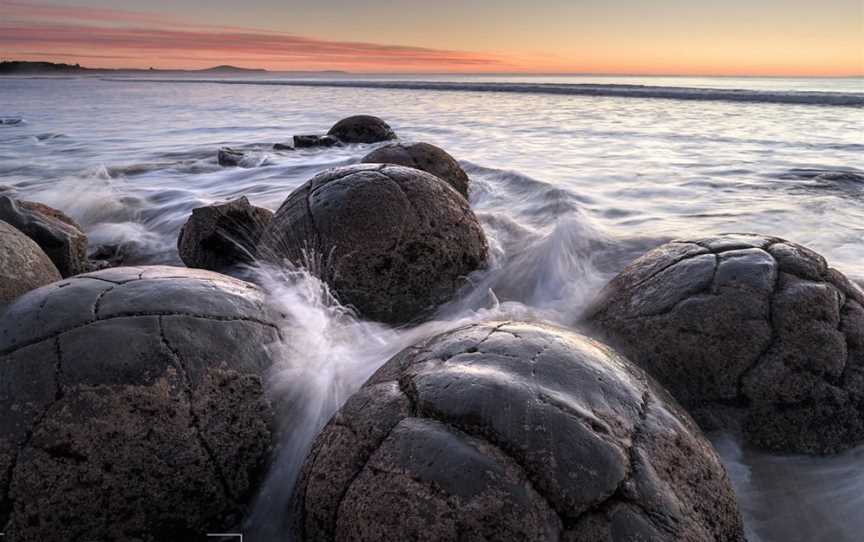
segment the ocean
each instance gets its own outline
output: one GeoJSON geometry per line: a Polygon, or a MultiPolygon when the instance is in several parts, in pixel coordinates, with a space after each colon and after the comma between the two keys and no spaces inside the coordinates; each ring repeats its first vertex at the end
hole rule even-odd
{"type": "MultiPolygon", "coordinates": [[[[262,271],[262,280],[276,302],[300,324],[291,329],[292,347],[270,381],[272,392],[288,398],[302,412],[286,423],[284,445],[249,523],[263,537],[277,538],[293,478],[312,437],[339,406],[389,356],[422,337],[470,321],[492,318],[538,319],[571,326],[604,283],[638,255],[668,240],[737,231],[776,235],[811,247],[856,281],[864,281],[864,79],[505,76],[339,76],[308,78],[269,73],[234,77],[154,76],[0,77],[0,177],[0,192],[50,204],[80,221],[92,245],[123,245],[131,264],[181,264],[176,251],[177,233],[194,207],[245,195],[254,204],[275,210],[292,190],[325,168],[357,163],[375,144],[275,153],[272,143],[291,141],[291,135],[323,133],[338,119],[360,113],[382,116],[403,140],[428,142],[442,147],[459,160],[473,182],[469,199],[489,238],[493,263],[460,298],[441,308],[432,321],[417,327],[394,329],[355,318],[339,307],[323,302],[322,287],[313,277],[287,284],[274,270],[262,271]],[[251,151],[241,168],[222,168],[216,162],[216,151],[224,145],[251,151]]],[[[711,435],[733,480],[752,541],[853,541],[864,531],[864,447],[830,458],[771,456],[744,449],[728,435],[711,435]]]]}

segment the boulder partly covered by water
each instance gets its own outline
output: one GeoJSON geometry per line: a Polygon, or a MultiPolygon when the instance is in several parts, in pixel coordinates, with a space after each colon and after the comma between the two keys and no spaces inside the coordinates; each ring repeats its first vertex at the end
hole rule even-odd
{"type": "Polygon", "coordinates": [[[222,147],[217,152],[217,162],[220,166],[227,167],[241,167],[245,164],[244,160],[246,159],[246,153],[241,150],[226,147],[222,147]]]}
{"type": "Polygon", "coordinates": [[[341,120],[332,126],[327,135],[332,136],[344,143],[373,143],[396,139],[396,135],[388,124],[378,117],[367,115],[356,115],[341,120]]]}
{"type": "Polygon", "coordinates": [[[178,239],[178,252],[183,262],[189,267],[220,271],[224,271],[238,266],[251,264],[255,258],[255,248],[264,230],[271,220],[273,213],[267,209],[253,206],[245,196],[225,203],[210,205],[193,209],[191,216],[181,229],[178,239]]]}
{"type": "Polygon", "coordinates": [[[21,232],[0,219],[0,314],[7,305],[23,294],[39,287],[61,279],[55,265],[35,242],[21,232]]]}
{"type": "Polygon", "coordinates": [[[293,138],[293,144],[294,148],[306,148],[327,147],[342,146],[340,140],[333,136],[329,135],[320,136],[318,135],[295,135],[293,138]]]}
{"type": "Polygon", "coordinates": [[[57,282],[21,296],[0,318],[0,443],[0,523],[10,540],[194,540],[211,533],[237,528],[264,472],[274,443],[273,409],[264,392],[263,377],[273,361],[267,347],[281,340],[276,316],[265,305],[262,292],[252,285],[207,271],[155,266],[114,268],[57,282]]]}
{"type": "Polygon", "coordinates": [[[285,259],[308,268],[325,280],[342,303],[354,307],[365,317],[393,324],[402,324],[416,319],[450,298],[465,282],[467,275],[485,265],[487,257],[487,244],[482,228],[466,201],[440,179],[428,173],[400,166],[364,164],[331,169],[319,174],[289,195],[264,233],[259,248],[259,258],[275,262],[285,259]]]}
{"type": "Polygon", "coordinates": [[[295,496],[297,539],[304,541],[365,540],[561,540],[744,541],[742,523],[726,473],[715,452],[686,413],[644,373],[609,348],[576,333],[539,324],[494,322],[469,325],[428,339],[397,354],[372,376],[332,419],[316,439],[302,469],[295,496]]]}
{"type": "Polygon", "coordinates": [[[412,144],[400,143],[392,144],[381,147],[366,155],[360,162],[367,163],[387,163],[409,167],[430,173],[445,181],[464,197],[468,197],[469,178],[456,160],[444,150],[431,144],[421,142],[412,144]]]}
{"type": "Polygon", "coordinates": [[[846,449],[864,440],[864,292],[831,267],[822,256],[800,245],[777,238],[754,235],[724,235],[718,237],[668,243],[640,257],[610,282],[589,312],[589,321],[607,340],[663,383],[706,429],[741,429],[750,443],[769,450],[826,454],[846,449]]]}
{"type": "Polygon", "coordinates": [[[35,241],[49,257],[64,278],[91,270],[91,266],[87,256],[88,239],[76,222],[63,213],[44,204],[14,199],[8,196],[0,196],[0,219],[11,225],[35,241]]]}

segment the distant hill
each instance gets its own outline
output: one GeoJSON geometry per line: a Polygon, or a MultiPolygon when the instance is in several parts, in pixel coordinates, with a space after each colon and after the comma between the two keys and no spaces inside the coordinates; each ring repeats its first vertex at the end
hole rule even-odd
{"type": "Polygon", "coordinates": [[[209,68],[200,70],[190,70],[198,72],[223,73],[228,73],[239,72],[243,73],[252,72],[268,72],[264,69],[257,69],[245,68],[237,67],[229,65],[220,65],[213,67],[209,68]]]}
{"type": "Polygon", "coordinates": [[[229,65],[222,65],[200,70],[182,70],[172,69],[168,70],[149,68],[151,69],[126,69],[90,68],[84,67],[79,64],[71,64],[35,61],[2,61],[0,65],[0,74],[49,74],[72,73],[109,73],[128,72],[139,73],[143,72],[152,73],[266,73],[266,69],[253,69],[237,67],[229,65]]]}

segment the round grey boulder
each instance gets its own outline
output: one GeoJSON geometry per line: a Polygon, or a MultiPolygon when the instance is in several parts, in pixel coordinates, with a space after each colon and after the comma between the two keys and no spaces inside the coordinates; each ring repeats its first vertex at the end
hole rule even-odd
{"type": "Polygon", "coordinates": [[[250,284],[206,271],[156,266],[115,268],[56,282],[22,296],[0,316],[0,507],[0,526],[8,539],[22,541],[61,540],[197,540],[206,534],[237,528],[265,470],[274,443],[273,408],[264,393],[262,378],[273,362],[266,346],[281,340],[276,316],[265,305],[262,292],[250,284]]]}
{"type": "Polygon", "coordinates": [[[259,258],[273,262],[286,260],[306,267],[326,281],[342,303],[354,307],[364,317],[394,324],[401,324],[417,319],[447,300],[464,284],[467,275],[486,265],[487,245],[483,230],[467,202],[439,178],[418,170],[398,166],[365,164],[332,169],[319,174],[289,195],[277,212],[264,234],[259,249],[259,258]]]}
{"type": "Polygon", "coordinates": [[[399,353],[378,370],[329,422],[312,445],[295,490],[296,533],[301,541],[479,540],[594,541],[633,540],[710,542],[744,540],[742,524],[725,470],[708,442],[685,412],[648,376],[606,346],[573,332],[540,324],[495,322],[469,325],[428,339],[399,353]]]}
{"type": "Polygon", "coordinates": [[[811,453],[831,453],[850,448],[864,439],[864,293],[811,249],[777,238],[743,234],[668,243],[638,258],[608,284],[588,313],[591,325],[608,341],[664,384],[707,430],[724,429],[741,430],[750,443],[768,450],[811,453]]]}
{"type": "Polygon", "coordinates": [[[372,143],[396,139],[396,135],[388,124],[378,117],[366,115],[358,115],[339,120],[328,132],[327,136],[332,136],[344,143],[372,143]]]}
{"type": "Polygon", "coordinates": [[[421,143],[408,144],[400,143],[387,145],[377,149],[366,155],[360,162],[367,163],[385,163],[406,166],[433,174],[446,182],[464,197],[468,197],[469,178],[456,160],[444,150],[431,144],[421,143]]]}
{"type": "Polygon", "coordinates": [[[195,208],[190,217],[181,229],[178,239],[178,251],[181,259],[189,267],[220,271],[225,271],[239,266],[251,264],[255,258],[255,248],[264,230],[272,218],[273,213],[267,209],[251,206],[246,196],[224,203],[195,208]]]}
{"type": "Polygon", "coordinates": [[[48,257],[36,243],[18,230],[0,219],[0,313],[10,303],[24,293],[61,279],[60,275],[55,266],[48,257]]]}

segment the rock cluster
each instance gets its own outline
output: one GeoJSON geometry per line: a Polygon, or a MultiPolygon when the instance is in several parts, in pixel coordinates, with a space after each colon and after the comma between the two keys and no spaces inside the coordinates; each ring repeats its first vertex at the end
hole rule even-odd
{"type": "Polygon", "coordinates": [[[39,203],[15,200],[7,196],[0,196],[0,218],[35,241],[49,257],[64,278],[91,270],[90,262],[87,257],[87,237],[75,222],[60,211],[39,203]]]}
{"type": "Polygon", "coordinates": [[[0,522],[8,539],[23,541],[60,540],[191,540],[238,526],[265,469],[274,440],[273,409],[263,390],[262,378],[272,362],[265,345],[279,342],[278,318],[264,305],[262,293],[252,285],[210,272],[168,267],[127,267],[80,275],[22,295],[0,318],[0,443],[0,522]]]}
{"type": "Polygon", "coordinates": [[[295,497],[297,539],[305,541],[362,540],[561,540],[744,541],[743,529],[730,484],[716,454],[687,414],[643,372],[604,346],[578,334],[537,324],[503,322],[471,325],[431,338],[392,357],[341,409],[318,436],[304,464],[295,497]]]}
{"type": "Polygon", "coordinates": [[[55,266],[48,257],[37,244],[25,235],[0,219],[0,314],[7,305],[26,292],[61,279],[60,275],[55,266]]]}
{"type": "Polygon", "coordinates": [[[469,178],[456,160],[444,150],[431,144],[421,142],[412,144],[399,143],[387,145],[379,148],[366,155],[360,162],[367,163],[386,163],[410,167],[433,174],[446,182],[464,197],[468,197],[469,178]]]}
{"type": "Polygon", "coordinates": [[[367,164],[335,168],[319,174],[289,195],[277,212],[264,234],[259,247],[259,258],[273,262],[285,259],[308,268],[325,280],[343,304],[353,306],[365,317],[393,324],[404,324],[420,317],[452,296],[465,282],[467,275],[485,265],[487,257],[487,244],[482,228],[466,201],[440,179],[424,172],[399,166],[367,164]]]}
{"type": "Polygon", "coordinates": [[[828,267],[825,259],[808,248],[777,238],[754,235],[726,235],[714,238],[672,242],[655,249],[632,263],[606,287],[589,313],[590,323],[612,344],[664,384],[680,402],[686,406],[705,429],[740,428],[751,443],[769,450],[815,453],[829,453],[846,449],[864,440],[864,292],[837,271],[828,267]]]}
{"type": "Polygon", "coordinates": [[[254,261],[256,246],[264,230],[271,220],[274,213],[266,209],[252,206],[245,196],[225,203],[206,206],[193,209],[192,214],[180,231],[178,242],[178,252],[183,262],[189,267],[220,271],[225,271],[240,265],[248,265],[254,261]]]}

